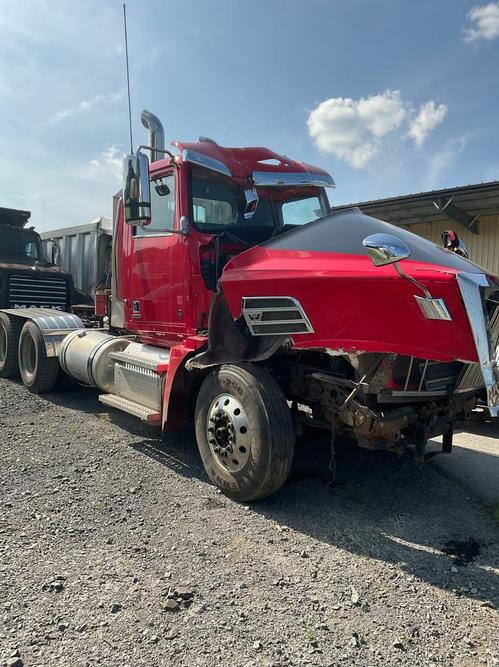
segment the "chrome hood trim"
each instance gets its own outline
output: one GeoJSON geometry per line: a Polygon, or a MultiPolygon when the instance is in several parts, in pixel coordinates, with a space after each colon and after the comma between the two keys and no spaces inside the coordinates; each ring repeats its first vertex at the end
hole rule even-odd
{"type": "Polygon", "coordinates": [[[499,349],[495,349],[490,327],[485,311],[482,293],[483,288],[491,287],[485,274],[471,273],[458,273],[457,279],[472,331],[487,393],[489,410],[492,417],[499,417],[499,349]]]}

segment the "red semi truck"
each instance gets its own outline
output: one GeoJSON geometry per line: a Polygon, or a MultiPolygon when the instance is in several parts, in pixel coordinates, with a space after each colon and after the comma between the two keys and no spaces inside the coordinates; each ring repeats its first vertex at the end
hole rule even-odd
{"type": "Polygon", "coordinates": [[[115,198],[111,284],[97,294],[97,311],[103,327],[86,330],[75,314],[28,309],[4,309],[0,314],[0,377],[17,373],[31,392],[50,392],[61,372],[101,390],[100,401],[167,430],[193,419],[200,453],[208,475],[230,498],[247,501],[267,496],[284,484],[292,462],[296,433],[305,425],[326,429],[365,448],[397,450],[413,445],[422,457],[428,438],[443,434],[443,448],[450,451],[454,424],[474,408],[476,391],[485,388],[491,415],[499,412],[499,280],[459,255],[353,209],[331,215],[325,188],[335,186],[327,172],[263,148],[226,148],[205,137],[194,143],[173,142],[171,151],[165,149],[161,123],[153,114],[143,111],[142,122],[149,130],[149,143],[124,159],[123,192],[115,198]]]}

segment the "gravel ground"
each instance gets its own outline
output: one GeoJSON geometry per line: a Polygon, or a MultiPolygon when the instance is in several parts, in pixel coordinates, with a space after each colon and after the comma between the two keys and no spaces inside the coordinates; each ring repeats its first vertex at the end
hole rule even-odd
{"type": "Polygon", "coordinates": [[[335,484],[330,484],[328,444],[318,439],[300,442],[291,480],[272,498],[247,506],[235,504],[217,492],[203,473],[192,432],[159,439],[158,433],[123,414],[104,410],[92,389],[41,397],[31,396],[18,384],[0,381],[0,665],[212,666],[374,665],[499,665],[499,523],[492,513],[430,465],[417,466],[409,456],[401,459],[381,453],[337,451],[335,484]]]}

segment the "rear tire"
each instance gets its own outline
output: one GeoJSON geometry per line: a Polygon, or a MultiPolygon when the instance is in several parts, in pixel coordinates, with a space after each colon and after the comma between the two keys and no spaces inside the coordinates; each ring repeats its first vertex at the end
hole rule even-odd
{"type": "Polygon", "coordinates": [[[206,377],[200,389],[196,402],[195,421],[197,442],[206,472],[212,481],[229,497],[238,501],[251,501],[266,497],[278,490],[287,479],[293,459],[295,437],[290,409],[279,386],[271,376],[261,369],[250,364],[231,365],[227,364],[220,367],[206,377]]]}
{"type": "Polygon", "coordinates": [[[23,325],[23,320],[14,316],[10,316],[5,313],[0,313],[0,378],[12,378],[19,377],[18,350],[19,339],[23,325]]]}
{"type": "Polygon", "coordinates": [[[59,372],[59,363],[57,357],[47,357],[45,343],[41,332],[37,325],[32,322],[27,321],[22,329],[19,341],[19,367],[23,383],[30,392],[35,393],[46,393],[52,390],[57,380],[59,372]]]}

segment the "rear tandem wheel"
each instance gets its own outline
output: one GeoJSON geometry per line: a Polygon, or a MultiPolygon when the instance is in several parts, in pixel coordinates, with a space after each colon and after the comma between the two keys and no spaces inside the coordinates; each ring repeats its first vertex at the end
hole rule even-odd
{"type": "Polygon", "coordinates": [[[23,324],[23,320],[19,318],[2,312],[0,315],[0,378],[14,378],[19,376],[18,351],[18,347],[19,339],[23,324]]]}
{"type": "Polygon", "coordinates": [[[45,342],[42,334],[38,326],[33,322],[27,320],[22,329],[19,341],[19,367],[22,380],[26,388],[33,393],[45,393],[50,392],[56,383],[59,373],[59,362],[57,357],[48,357],[46,351],[45,342]]]}

